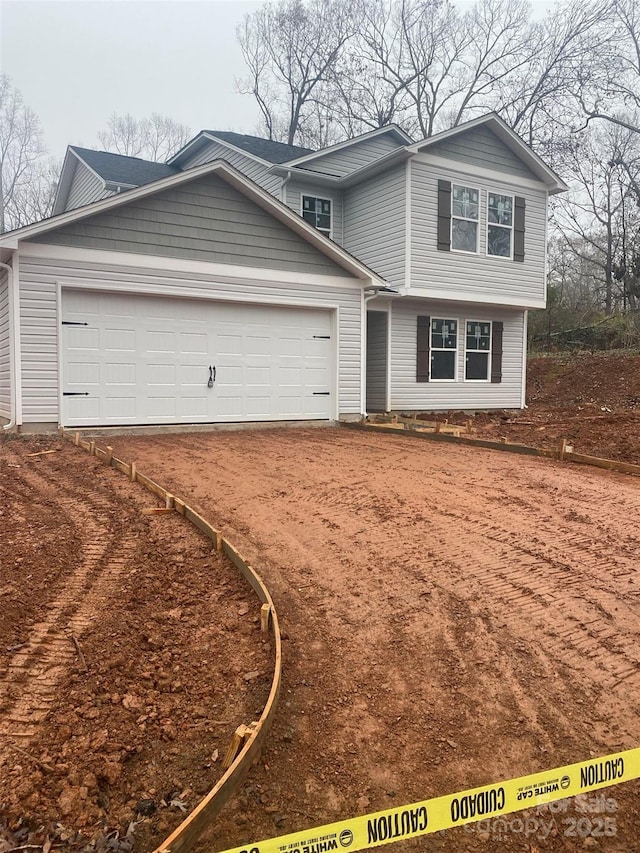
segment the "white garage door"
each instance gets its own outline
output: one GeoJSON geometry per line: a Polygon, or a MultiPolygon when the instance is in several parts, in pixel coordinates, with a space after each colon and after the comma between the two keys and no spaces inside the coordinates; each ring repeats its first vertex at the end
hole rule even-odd
{"type": "Polygon", "coordinates": [[[228,422],[309,419],[327,419],[333,416],[332,319],[329,311],[288,307],[249,305],[99,292],[64,290],[62,300],[62,422],[64,426],[228,422]]]}

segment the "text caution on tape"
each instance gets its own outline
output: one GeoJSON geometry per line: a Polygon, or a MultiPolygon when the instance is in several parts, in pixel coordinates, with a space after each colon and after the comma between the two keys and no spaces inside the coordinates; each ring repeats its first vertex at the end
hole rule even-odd
{"type": "Polygon", "coordinates": [[[603,757],[399,807],[233,848],[223,853],[323,853],[342,850],[357,851],[421,836],[468,823],[510,813],[640,778],[640,747],[603,757]]]}

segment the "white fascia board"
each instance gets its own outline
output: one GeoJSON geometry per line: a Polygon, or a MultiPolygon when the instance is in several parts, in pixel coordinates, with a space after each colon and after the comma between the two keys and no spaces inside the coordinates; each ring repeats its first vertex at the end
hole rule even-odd
{"type": "MultiPolygon", "coordinates": [[[[149,274],[177,273],[202,277],[213,280],[252,280],[266,282],[316,285],[320,283],[325,287],[353,288],[358,291],[371,285],[367,282],[351,276],[327,275],[319,273],[308,273],[266,268],[216,263],[144,254],[72,247],[42,243],[26,243],[21,246],[20,254],[23,259],[33,258],[64,262],[76,265],[83,263],[140,270],[140,275],[149,274]]],[[[109,277],[110,271],[105,270],[105,278],[109,277]]]]}
{"type": "Polygon", "coordinates": [[[310,161],[321,158],[359,143],[385,134],[392,133],[402,139],[401,146],[411,145],[412,141],[410,137],[396,125],[388,125],[346,140],[315,152],[286,162],[286,166],[297,166],[310,161]]]}
{"type": "Polygon", "coordinates": [[[285,225],[357,278],[386,286],[386,282],[376,273],[322,234],[292,210],[224,161],[217,160],[144,185],[121,194],[117,194],[22,228],[0,237],[0,248],[10,245],[8,241],[28,239],[82,219],[95,215],[197,179],[210,174],[216,174],[285,225]]]}
{"type": "Polygon", "coordinates": [[[533,171],[548,188],[551,194],[567,191],[569,187],[508,125],[495,112],[471,120],[448,130],[434,135],[409,146],[409,151],[415,154],[426,152],[428,148],[434,145],[479,126],[486,125],[517,156],[533,171]]]}
{"type": "Polygon", "coordinates": [[[495,305],[507,308],[545,308],[545,298],[511,298],[507,301],[497,295],[482,297],[478,294],[464,294],[458,293],[452,294],[451,290],[434,288],[425,288],[412,285],[410,291],[403,294],[408,298],[413,298],[435,301],[469,303],[473,303],[480,306],[485,305],[495,305]]]}

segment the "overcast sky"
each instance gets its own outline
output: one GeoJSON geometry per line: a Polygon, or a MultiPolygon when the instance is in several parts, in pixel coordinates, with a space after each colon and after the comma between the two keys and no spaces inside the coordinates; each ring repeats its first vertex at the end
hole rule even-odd
{"type": "Polygon", "coordinates": [[[193,132],[205,128],[253,133],[258,125],[258,111],[251,96],[237,94],[234,78],[243,74],[243,64],[234,29],[243,16],[261,4],[244,0],[0,0],[0,64],[40,119],[51,154],[62,157],[68,143],[98,148],[97,134],[114,111],[143,117],[157,111],[189,126],[193,132]]]}
{"type": "MultiPolygon", "coordinates": [[[[203,128],[253,133],[258,128],[259,112],[252,96],[237,94],[235,80],[244,74],[244,65],[234,30],[245,14],[260,7],[262,0],[79,0],[0,0],[0,65],[41,120],[49,153],[61,158],[68,144],[99,147],[97,135],[113,112],[143,118],[155,112],[170,116],[195,132],[203,128]]],[[[551,0],[533,0],[533,8],[539,15],[551,0]]],[[[457,6],[471,6],[471,0],[458,0],[457,6]]]]}

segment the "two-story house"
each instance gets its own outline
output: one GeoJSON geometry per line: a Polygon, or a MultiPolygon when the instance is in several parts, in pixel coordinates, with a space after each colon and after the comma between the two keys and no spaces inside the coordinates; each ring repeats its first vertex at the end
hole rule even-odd
{"type": "Polygon", "coordinates": [[[164,165],[70,146],[65,159],[52,218],[0,237],[0,417],[23,428],[55,425],[80,426],[350,418],[371,411],[517,408],[524,405],[527,309],[544,306],[548,195],[566,190],[564,182],[497,116],[492,114],[416,143],[393,125],[316,152],[239,133],[202,131],[164,165]]]}

